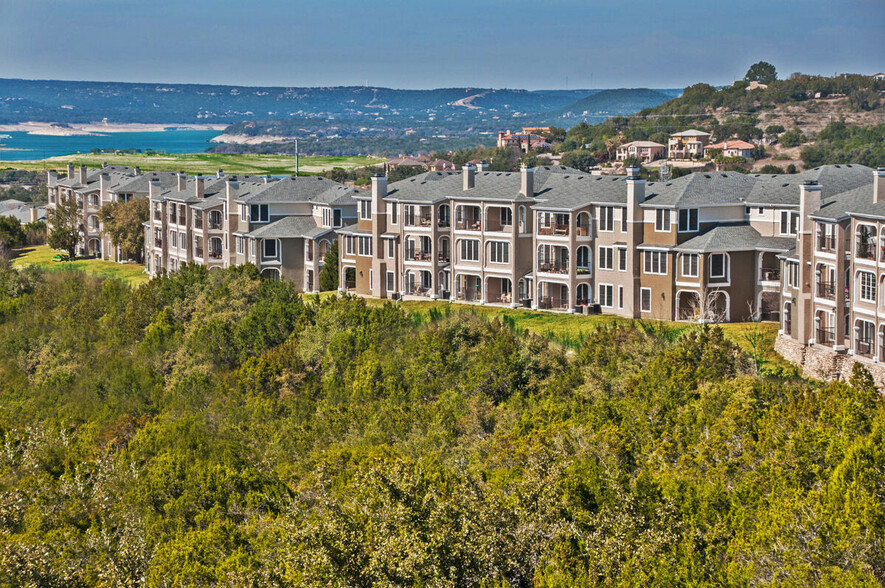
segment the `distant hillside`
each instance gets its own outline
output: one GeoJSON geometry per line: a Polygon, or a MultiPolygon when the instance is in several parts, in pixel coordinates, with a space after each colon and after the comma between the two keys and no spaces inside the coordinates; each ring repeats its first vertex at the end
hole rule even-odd
{"type": "Polygon", "coordinates": [[[606,117],[614,115],[631,114],[647,108],[658,106],[677,95],[678,91],[657,90],[644,88],[632,89],[617,89],[605,90],[595,93],[548,115],[548,120],[552,121],[559,118],[590,117],[606,117]]]}

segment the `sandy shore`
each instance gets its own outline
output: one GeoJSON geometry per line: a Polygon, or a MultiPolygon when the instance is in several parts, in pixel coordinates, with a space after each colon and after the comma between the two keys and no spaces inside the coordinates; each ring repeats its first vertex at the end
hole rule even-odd
{"type": "Polygon", "coordinates": [[[89,123],[71,123],[64,127],[56,126],[52,123],[36,122],[26,122],[14,124],[0,125],[0,132],[25,132],[29,134],[52,136],[78,136],[99,135],[111,133],[134,132],[162,132],[172,127],[178,130],[224,130],[227,125],[215,124],[179,124],[175,123],[157,124],[135,123],[105,123],[101,122],[89,123]]]}
{"type": "Polygon", "coordinates": [[[286,143],[291,142],[295,139],[288,137],[265,135],[253,136],[234,134],[223,134],[211,139],[210,142],[215,143],[241,144],[244,145],[256,145],[266,143],[286,143]]]}

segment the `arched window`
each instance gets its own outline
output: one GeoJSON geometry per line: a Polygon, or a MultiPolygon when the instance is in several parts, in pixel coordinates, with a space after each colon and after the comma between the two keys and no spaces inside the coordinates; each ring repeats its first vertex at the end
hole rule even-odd
{"type": "Polygon", "coordinates": [[[519,233],[525,233],[528,231],[527,222],[527,217],[526,208],[524,205],[520,205],[518,210],[519,220],[519,225],[518,229],[519,233]]]}
{"type": "Polygon", "coordinates": [[[582,269],[583,270],[589,271],[590,267],[590,248],[586,246],[580,246],[577,250],[577,254],[576,258],[577,266],[580,274],[582,269]]]}
{"type": "Polygon", "coordinates": [[[590,220],[590,216],[588,212],[580,212],[577,218],[576,233],[577,236],[590,236],[590,229],[591,225],[590,220]]]}
{"type": "Polygon", "coordinates": [[[446,227],[450,226],[450,209],[448,204],[440,204],[438,210],[438,227],[446,227]]]}
{"type": "Polygon", "coordinates": [[[212,210],[209,214],[209,229],[220,229],[222,226],[222,215],[220,211],[216,210],[212,210]]]}

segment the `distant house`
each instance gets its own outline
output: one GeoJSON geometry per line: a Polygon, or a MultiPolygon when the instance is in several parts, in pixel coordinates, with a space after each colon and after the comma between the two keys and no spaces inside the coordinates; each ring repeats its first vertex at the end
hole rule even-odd
{"type": "Polygon", "coordinates": [[[451,171],[455,170],[455,166],[452,162],[445,160],[441,159],[437,159],[430,162],[426,165],[430,171],[451,171]]]}
{"type": "Polygon", "coordinates": [[[426,157],[424,160],[407,156],[387,159],[387,170],[391,170],[401,166],[427,168],[426,157]]]}
{"type": "Polygon", "coordinates": [[[697,158],[703,156],[705,147],[710,141],[711,134],[706,132],[692,129],[673,134],[668,141],[668,154],[670,159],[687,159],[693,157],[697,158]]]}
{"type": "Polygon", "coordinates": [[[0,201],[0,216],[7,216],[15,218],[19,220],[21,224],[25,224],[39,220],[46,220],[46,208],[42,205],[33,204],[14,199],[8,200],[0,201]]]}
{"type": "MultiPolygon", "coordinates": [[[[544,136],[532,133],[512,133],[509,131],[499,131],[498,135],[497,144],[498,148],[513,147],[517,148],[521,151],[527,153],[530,151],[548,147],[551,145],[544,136]]],[[[529,131],[534,129],[525,129],[529,131]]]]}
{"type": "Polygon", "coordinates": [[[644,162],[650,162],[665,157],[667,148],[665,145],[651,141],[634,141],[617,147],[616,156],[616,161],[623,161],[630,157],[637,157],[644,162]]]}
{"type": "Polygon", "coordinates": [[[739,157],[752,158],[755,147],[752,143],[740,140],[731,140],[714,144],[710,144],[705,147],[705,153],[709,153],[710,150],[715,149],[721,150],[722,154],[727,157],[739,157]]]}
{"type": "Polygon", "coordinates": [[[885,80],[885,73],[881,72],[874,74],[870,77],[872,77],[877,80],[885,80]]]}

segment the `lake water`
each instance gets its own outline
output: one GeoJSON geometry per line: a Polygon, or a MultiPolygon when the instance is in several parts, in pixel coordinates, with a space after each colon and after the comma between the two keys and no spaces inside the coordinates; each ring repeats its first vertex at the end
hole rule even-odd
{"type": "Polygon", "coordinates": [[[0,161],[38,160],[56,156],[88,152],[93,149],[122,149],[135,148],[143,150],[148,149],[170,153],[197,153],[202,152],[211,145],[210,139],[222,133],[218,131],[178,130],[168,130],[159,132],[134,132],[112,133],[94,136],[54,136],[34,135],[23,132],[0,132],[0,136],[7,135],[11,138],[0,138],[0,161]]]}

